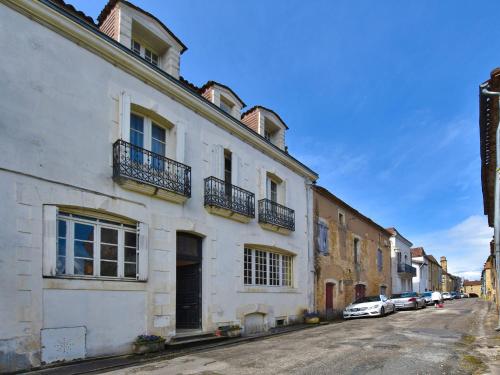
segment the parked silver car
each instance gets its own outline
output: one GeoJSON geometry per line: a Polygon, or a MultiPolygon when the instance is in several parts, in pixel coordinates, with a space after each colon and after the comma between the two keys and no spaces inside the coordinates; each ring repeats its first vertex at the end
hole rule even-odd
{"type": "Polygon", "coordinates": [[[390,299],[394,304],[397,309],[413,309],[417,310],[419,308],[426,308],[426,300],[420,296],[415,292],[406,292],[399,294],[393,294],[390,299]]]}
{"type": "Polygon", "coordinates": [[[434,303],[434,301],[432,299],[432,292],[428,291],[423,293],[422,292],[421,297],[425,300],[426,304],[427,305],[433,305],[434,303]]]}

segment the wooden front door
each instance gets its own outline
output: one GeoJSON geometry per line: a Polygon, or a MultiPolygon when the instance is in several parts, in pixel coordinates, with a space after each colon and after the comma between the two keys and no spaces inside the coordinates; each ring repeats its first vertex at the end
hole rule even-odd
{"type": "Polygon", "coordinates": [[[325,306],[327,313],[329,310],[333,310],[333,301],[334,283],[328,283],[326,284],[325,295],[325,306]]]}
{"type": "Polygon", "coordinates": [[[201,249],[202,241],[200,237],[185,233],[177,233],[177,256],[176,279],[176,328],[187,329],[201,329],[202,281],[202,253],[201,249]]]}
{"type": "Polygon", "coordinates": [[[366,289],[365,285],[361,284],[357,284],[355,287],[355,298],[356,300],[361,298],[365,297],[366,289]]]}

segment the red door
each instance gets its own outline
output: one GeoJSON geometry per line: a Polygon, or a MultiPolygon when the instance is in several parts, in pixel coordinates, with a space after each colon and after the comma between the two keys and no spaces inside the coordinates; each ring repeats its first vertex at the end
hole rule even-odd
{"type": "Polygon", "coordinates": [[[355,296],[356,301],[357,299],[365,297],[365,293],[366,289],[365,285],[361,284],[357,284],[355,287],[355,296]]]}
{"type": "Polygon", "coordinates": [[[325,307],[327,312],[333,310],[333,298],[334,284],[332,283],[328,283],[326,284],[325,299],[325,303],[326,301],[325,307]]]}

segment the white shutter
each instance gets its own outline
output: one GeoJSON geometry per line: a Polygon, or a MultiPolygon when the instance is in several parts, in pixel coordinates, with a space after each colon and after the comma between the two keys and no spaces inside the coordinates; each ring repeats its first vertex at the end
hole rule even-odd
{"type": "Polygon", "coordinates": [[[185,128],[184,124],[180,123],[177,123],[176,128],[176,161],[180,162],[181,163],[185,163],[185,157],[186,139],[186,135],[185,128]]]}
{"type": "Polygon", "coordinates": [[[43,253],[42,270],[44,276],[56,276],[56,265],[57,261],[56,257],[57,253],[57,206],[43,205],[43,253]]]}
{"type": "Polygon", "coordinates": [[[224,178],[224,147],[221,145],[214,145],[212,149],[212,175],[217,178],[223,180],[224,178]]]}
{"type": "Polygon", "coordinates": [[[138,224],[138,270],[137,272],[138,276],[138,280],[145,281],[147,280],[148,276],[149,257],[148,254],[148,225],[142,222],[138,224]]]}
{"type": "Polygon", "coordinates": [[[290,206],[291,202],[290,185],[288,179],[285,179],[282,183],[283,186],[282,191],[283,193],[282,204],[286,206],[287,207],[291,208],[290,206]]]}
{"type": "Polygon", "coordinates": [[[264,168],[260,168],[260,199],[267,198],[268,185],[267,176],[266,172],[264,168]]]}
{"type": "Polygon", "coordinates": [[[232,153],[231,157],[232,157],[231,163],[232,171],[232,182],[231,180],[232,185],[238,186],[241,187],[240,178],[240,159],[237,154],[233,153],[232,153]]]}
{"type": "Polygon", "coordinates": [[[120,105],[120,119],[121,139],[127,142],[130,142],[130,120],[131,100],[129,94],[128,96],[125,91],[121,93],[119,107],[120,105]]]}

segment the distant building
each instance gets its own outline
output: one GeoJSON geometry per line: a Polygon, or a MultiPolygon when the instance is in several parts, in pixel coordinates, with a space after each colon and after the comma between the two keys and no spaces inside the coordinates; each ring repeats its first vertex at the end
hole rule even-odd
{"type": "Polygon", "coordinates": [[[391,252],[390,243],[391,233],[322,187],[313,186],[313,207],[315,226],[316,249],[315,254],[315,272],[316,310],[328,318],[338,315],[344,307],[360,297],[379,294],[390,295],[392,290],[391,285],[391,252]]]}
{"type": "Polygon", "coordinates": [[[392,227],[386,230],[392,234],[390,241],[391,245],[392,290],[393,293],[399,293],[413,290],[413,284],[412,280],[416,275],[416,267],[412,266],[412,261],[411,248],[413,244],[399,233],[396,228],[392,227]]]}
{"type": "Polygon", "coordinates": [[[430,262],[427,256],[423,247],[411,248],[412,265],[416,270],[416,274],[413,280],[413,290],[420,293],[432,290],[431,285],[430,279],[429,264],[430,262]]]}
{"type": "Polygon", "coordinates": [[[463,285],[463,289],[462,289],[464,293],[474,293],[478,295],[478,296],[482,296],[482,281],[480,280],[464,280],[463,285]]]}

